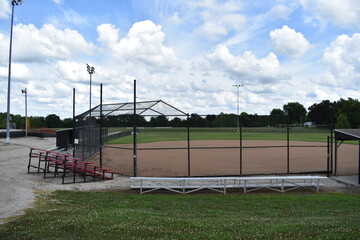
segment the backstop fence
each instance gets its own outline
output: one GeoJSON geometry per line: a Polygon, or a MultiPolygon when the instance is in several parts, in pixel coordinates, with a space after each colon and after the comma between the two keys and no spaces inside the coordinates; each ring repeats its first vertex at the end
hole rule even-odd
{"type": "MultiPolygon", "coordinates": [[[[161,126],[163,127],[148,126],[153,116],[147,116],[141,120],[130,115],[104,116],[101,120],[98,116],[76,118],[74,129],[75,133],[75,157],[86,159],[90,158],[102,167],[114,169],[124,175],[133,176],[226,176],[264,174],[318,173],[331,174],[333,167],[333,134],[331,126],[313,127],[298,127],[287,125],[279,127],[240,127],[206,127],[192,127],[188,126],[178,127],[161,126]],[[136,126],[132,123],[136,121],[136,126]]],[[[182,117],[184,122],[188,121],[189,116],[182,117]]]]}

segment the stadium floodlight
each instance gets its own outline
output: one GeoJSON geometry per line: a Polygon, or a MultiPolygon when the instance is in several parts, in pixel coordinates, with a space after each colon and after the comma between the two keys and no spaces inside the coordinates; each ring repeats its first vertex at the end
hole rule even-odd
{"type": "Polygon", "coordinates": [[[14,10],[14,6],[22,4],[22,0],[13,0],[11,1],[12,7],[11,19],[10,38],[9,57],[8,76],[8,84],[7,103],[7,110],[6,125],[7,129],[6,134],[6,143],[9,144],[10,144],[10,96],[11,76],[11,64],[12,46],[12,42],[13,28],[14,10]]]}
{"type": "Polygon", "coordinates": [[[25,95],[25,124],[26,138],[28,135],[28,127],[27,112],[27,88],[23,89],[25,90],[21,90],[23,95],[24,93],[25,95]]]}
{"type": "Polygon", "coordinates": [[[12,0],[12,2],[11,2],[13,6],[16,5],[21,5],[23,1],[21,0],[12,0]]]}
{"type": "Polygon", "coordinates": [[[240,132],[240,122],[239,107],[239,88],[243,86],[243,84],[236,84],[232,86],[237,88],[237,113],[238,119],[237,124],[238,132],[240,132]]]}
{"type": "MultiPolygon", "coordinates": [[[[88,74],[89,72],[90,78],[90,89],[89,104],[89,111],[91,108],[91,95],[92,79],[92,74],[96,73],[95,72],[95,68],[86,63],[88,74]]],[[[91,112],[90,113],[91,115],[91,112]]]]}

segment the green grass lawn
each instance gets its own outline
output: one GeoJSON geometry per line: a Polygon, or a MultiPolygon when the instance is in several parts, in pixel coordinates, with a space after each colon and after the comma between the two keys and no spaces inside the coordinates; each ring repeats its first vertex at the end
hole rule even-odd
{"type": "Polygon", "coordinates": [[[19,217],[13,221],[0,226],[0,239],[138,239],[358,239],[360,235],[360,196],[355,194],[342,194],[338,193],[326,194],[317,193],[301,194],[237,194],[221,195],[215,194],[195,195],[155,194],[151,195],[129,194],[123,194],[112,192],[85,192],[57,191],[48,196],[44,195],[39,198],[34,208],[28,209],[25,215],[19,217]]]}
{"type": "MultiPolygon", "coordinates": [[[[137,136],[137,142],[141,143],[161,141],[170,141],[187,140],[187,128],[158,129],[150,128],[145,129],[140,129],[139,133],[137,136]]],[[[240,136],[236,128],[190,128],[190,140],[239,140],[240,136]]],[[[242,136],[244,140],[287,140],[287,135],[286,128],[244,128],[242,136]]],[[[327,142],[327,136],[330,134],[328,129],[295,128],[291,128],[290,131],[290,141],[327,142]]],[[[133,140],[133,136],[127,136],[108,141],[106,144],[130,144],[133,140]]],[[[114,132],[114,129],[110,130],[114,132]]]]}

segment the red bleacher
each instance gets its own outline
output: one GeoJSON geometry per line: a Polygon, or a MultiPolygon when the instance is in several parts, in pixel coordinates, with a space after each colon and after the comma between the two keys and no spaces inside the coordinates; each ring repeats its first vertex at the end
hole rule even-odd
{"type": "Polygon", "coordinates": [[[93,163],[84,161],[79,158],[75,158],[71,155],[58,152],[54,151],[44,150],[35,148],[31,148],[29,153],[28,172],[29,174],[31,168],[37,169],[36,173],[43,173],[44,178],[49,177],[50,173],[53,177],[62,176],[62,183],[70,183],[65,181],[66,178],[70,178],[72,183],[77,182],[77,178],[80,177],[82,182],[86,182],[90,180],[94,181],[97,180],[109,180],[113,179],[113,175],[118,173],[113,171],[109,169],[104,169],[100,166],[94,165],[93,163]],[[34,160],[37,161],[34,166],[34,160]]]}

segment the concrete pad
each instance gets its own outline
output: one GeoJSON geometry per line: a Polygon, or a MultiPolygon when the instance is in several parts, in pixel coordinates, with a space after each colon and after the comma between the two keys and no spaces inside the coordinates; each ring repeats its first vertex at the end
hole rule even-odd
{"type": "Polygon", "coordinates": [[[338,176],[330,177],[335,180],[343,183],[348,184],[355,186],[360,187],[358,180],[359,180],[358,175],[348,175],[344,176],[338,176]]]}

